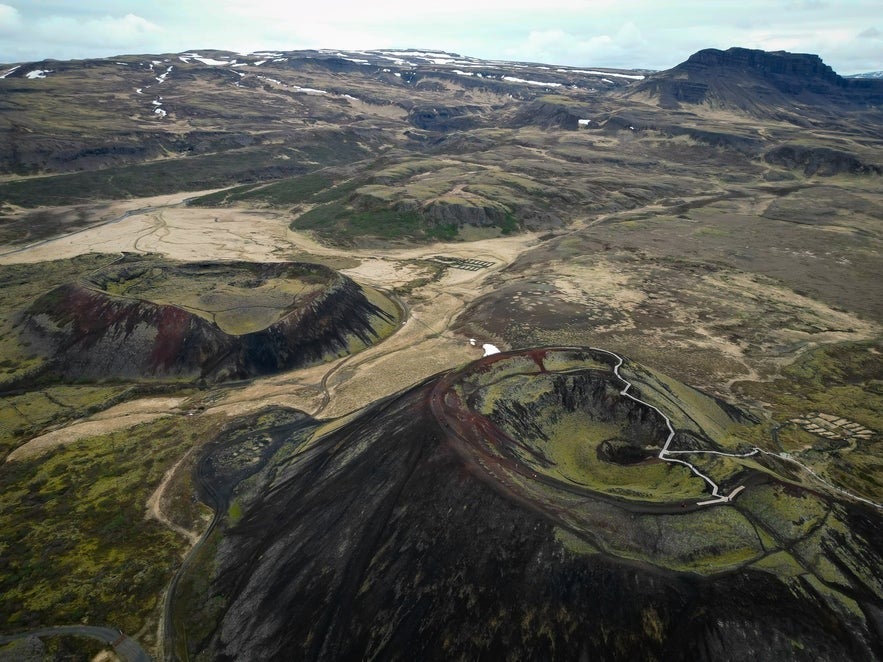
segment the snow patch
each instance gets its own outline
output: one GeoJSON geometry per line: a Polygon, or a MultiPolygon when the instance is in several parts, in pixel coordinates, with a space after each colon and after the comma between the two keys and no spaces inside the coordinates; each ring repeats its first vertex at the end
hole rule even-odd
{"type": "Polygon", "coordinates": [[[399,66],[409,66],[411,67],[418,66],[417,64],[409,61],[402,58],[388,55],[379,55],[379,57],[389,60],[399,66]]]}
{"type": "Polygon", "coordinates": [[[370,64],[369,60],[364,59],[360,58],[354,58],[350,57],[343,53],[337,51],[336,56],[337,56],[345,60],[349,61],[363,65],[367,65],[370,64]]]}
{"type": "Polygon", "coordinates": [[[159,84],[163,83],[171,72],[173,68],[173,66],[169,66],[165,72],[156,78],[159,84]]]}
{"type": "Polygon", "coordinates": [[[143,88],[135,88],[136,94],[140,94],[139,95],[143,94],[143,88]]]}
{"type": "Polygon", "coordinates": [[[42,70],[39,69],[28,72],[26,75],[26,78],[31,79],[43,79],[47,77],[46,74],[54,72],[51,70],[42,70]]]}
{"type": "Polygon", "coordinates": [[[7,70],[1,74],[0,75],[0,79],[4,79],[15,71],[20,68],[21,65],[17,65],[7,70]]]}
{"type": "Polygon", "coordinates": [[[503,76],[502,79],[510,82],[521,83],[530,85],[550,87],[561,87],[564,85],[561,83],[547,82],[528,80],[523,79],[510,76],[503,76]]]}
{"type": "MultiPolygon", "coordinates": [[[[253,66],[260,66],[266,63],[267,61],[268,60],[264,59],[252,63],[253,66]]],[[[234,65],[237,66],[243,66],[241,65],[234,65]]]]}
{"type": "MultiPolygon", "coordinates": [[[[495,354],[501,353],[500,349],[494,345],[489,343],[481,344],[484,351],[483,357],[489,356],[495,354]]],[[[473,347],[477,346],[477,340],[471,337],[468,342],[473,347]]]]}
{"type": "Polygon", "coordinates": [[[225,65],[232,63],[227,60],[217,60],[212,58],[202,57],[194,57],[194,59],[207,65],[212,66],[225,65]]]}
{"type": "Polygon", "coordinates": [[[591,119],[578,119],[578,125],[581,126],[586,126],[590,124],[591,123],[591,119]]]}
{"type": "Polygon", "coordinates": [[[295,92],[299,92],[309,94],[328,94],[328,92],[324,90],[304,87],[295,86],[293,89],[295,92]]]}
{"type": "Polygon", "coordinates": [[[450,59],[451,54],[444,52],[429,52],[406,49],[400,52],[392,51],[381,51],[382,54],[395,56],[400,54],[408,56],[429,59],[450,59]]]}
{"type": "Polygon", "coordinates": [[[602,76],[635,80],[642,80],[646,77],[643,75],[639,75],[625,74],[592,70],[564,69],[558,68],[557,72],[574,73],[602,76]]]}
{"type": "Polygon", "coordinates": [[[183,62],[189,64],[191,58],[183,56],[179,56],[179,59],[183,62]]]}
{"type": "Polygon", "coordinates": [[[161,119],[167,116],[167,112],[161,107],[163,102],[161,97],[159,97],[150,102],[155,107],[153,112],[161,119]]]}

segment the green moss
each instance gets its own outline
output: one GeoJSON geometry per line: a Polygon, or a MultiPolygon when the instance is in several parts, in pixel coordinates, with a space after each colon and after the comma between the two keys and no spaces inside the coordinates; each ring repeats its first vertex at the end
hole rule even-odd
{"type": "Polygon", "coordinates": [[[218,418],[165,419],[58,448],[38,459],[6,463],[0,472],[0,547],[4,563],[0,565],[0,624],[14,622],[20,627],[76,622],[109,623],[129,632],[138,632],[148,618],[154,618],[164,590],[187,542],[152,519],[145,519],[145,503],[168,469],[186,450],[210,436],[221,422],[218,418]]]}
{"type": "Polygon", "coordinates": [[[768,555],[752,563],[752,567],[775,575],[781,578],[793,578],[801,575],[806,572],[804,568],[791,554],[786,551],[779,551],[768,555]]]}
{"type": "Polygon", "coordinates": [[[431,238],[443,241],[453,241],[458,237],[459,229],[456,224],[447,224],[430,227],[427,231],[427,236],[431,238]]]}
{"type": "Polygon", "coordinates": [[[316,207],[295,219],[291,224],[291,228],[297,230],[313,230],[326,239],[339,242],[361,237],[375,237],[391,239],[406,238],[418,238],[426,236],[426,224],[417,212],[402,212],[391,209],[368,211],[357,211],[350,209],[339,203],[330,203],[316,207]]]}
{"type": "Polygon", "coordinates": [[[590,555],[599,553],[599,550],[592,544],[568,530],[557,526],[554,531],[555,539],[568,551],[578,555],[590,555]]]}
{"type": "Polygon", "coordinates": [[[658,537],[655,546],[656,562],[673,569],[707,574],[743,566],[764,556],[764,548],[752,524],[736,509],[726,506],[704,508],[686,516],[669,515],[656,517],[654,522],[658,537]]]}
{"type": "Polygon", "coordinates": [[[505,216],[503,221],[499,223],[499,227],[500,227],[503,235],[508,235],[516,232],[519,228],[518,224],[513,215],[510,213],[505,216]]]}
{"type": "Polygon", "coordinates": [[[238,500],[233,500],[230,505],[227,512],[227,519],[230,526],[233,526],[241,520],[243,514],[242,503],[238,500]]]}

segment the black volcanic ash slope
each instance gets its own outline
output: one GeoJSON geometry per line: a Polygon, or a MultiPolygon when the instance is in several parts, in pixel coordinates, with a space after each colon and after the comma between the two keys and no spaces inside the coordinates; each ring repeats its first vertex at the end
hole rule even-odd
{"type": "MultiPolygon", "coordinates": [[[[85,281],[63,285],[42,296],[26,311],[20,325],[22,337],[48,355],[51,374],[62,379],[206,379],[212,381],[258,376],[303,366],[350,350],[354,343],[369,345],[388,333],[395,316],[370,301],[359,284],[327,267],[313,264],[220,262],[172,263],[152,258],[129,256],[85,281]],[[239,333],[227,331],[216,322],[175,302],[175,282],[183,291],[208,280],[208,290],[200,295],[209,302],[228,299],[243,311],[241,317],[247,321],[249,309],[278,310],[276,318],[261,328],[239,333]],[[132,282],[151,277],[162,282],[172,299],[152,301],[150,293],[118,294],[113,290],[130,287],[132,282]],[[303,284],[304,296],[262,290],[262,286],[285,281],[303,284]]],[[[197,294],[189,297],[199,303],[197,294]]]]}
{"type": "MultiPolygon", "coordinates": [[[[294,413],[288,442],[278,442],[279,421],[270,429],[254,420],[241,420],[238,433],[220,437],[199,465],[209,494],[234,493],[233,500],[216,504],[223,516],[200,554],[203,567],[184,579],[174,612],[185,615],[176,642],[197,659],[327,660],[352,659],[597,659],[601,660],[872,659],[881,653],[881,634],[872,623],[883,600],[857,576],[878,573],[881,542],[866,514],[850,522],[872,541],[856,554],[854,539],[842,534],[822,555],[853,568],[843,587],[830,575],[823,584],[800,566],[789,576],[783,546],[794,543],[794,525],[775,524],[781,498],[816,504],[815,498],[756,473],[745,507],[698,508],[677,503],[626,503],[536,471],[521,462],[524,443],[532,437],[531,456],[541,464],[549,462],[556,418],[588,412],[603,423],[631,431],[622,442],[638,444],[643,429],[651,446],[665,430],[661,417],[647,407],[620,397],[609,356],[587,351],[537,350],[488,358],[373,405],[340,426],[304,428],[305,420],[294,413]],[[728,560],[728,530],[720,524],[745,517],[769,531],[757,559],[779,559],[764,570],[728,560]],[[667,567],[664,549],[701,519],[701,531],[677,552],[685,562],[717,553],[722,571],[686,572],[667,567]],[[511,440],[479,410],[462,405],[465,392],[521,412],[509,427],[537,433],[511,440]],[[252,473],[251,479],[232,487],[221,477],[252,473]],[[259,450],[251,462],[242,450],[250,444],[259,450]],[[831,597],[840,590],[851,596],[845,603],[831,597]],[[616,549],[632,549],[625,558],[616,549]]],[[[627,470],[657,472],[660,462],[650,457],[627,470]]],[[[851,516],[837,506],[828,521],[851,516]]]]}

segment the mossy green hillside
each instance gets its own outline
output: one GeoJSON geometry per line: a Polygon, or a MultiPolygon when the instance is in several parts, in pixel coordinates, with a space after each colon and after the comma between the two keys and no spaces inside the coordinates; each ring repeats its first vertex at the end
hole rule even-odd
{"type": "Polygon", "coordinates": [[[37,458],[6,463],[0,470],[0,591],[5,597],[0,603],[0,628],[15,629],[70,623],[109,624],[134,634],[150,621],[155,622],[162,599],[162,592],[187,545],[187,540],[144,515],[147,501],[167,470],[185,453],[214,434],[221,422],[218,418],[205,416],[165,419],[107,435],[84,439],[37,458]]]}
{"type": "Polygon", "coordinates": [[[833,484],[872,501],[883,504],[883,380],[883,345],[878,341],[829,345],[808,352],[782,371],[781,377],[765,382],[739,382],[733,387],[741,396],[765,403],[772,413],[772,420],[766,431],[765,441],[773,450],[788,452],[833,484]],[[811,413],[820,413],[858,423],[875,434],[869,438],[849,438],[831,439],[809,432],[793,420],[811,413]]]}

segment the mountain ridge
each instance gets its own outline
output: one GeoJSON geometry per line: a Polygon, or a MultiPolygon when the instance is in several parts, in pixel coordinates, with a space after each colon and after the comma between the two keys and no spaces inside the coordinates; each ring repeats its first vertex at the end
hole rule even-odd
{"type": "Polygon", "coordinates": [[[642,97],[652,99],[662,107],[675,109],[701,105],[722,109],[738,110],[759,117],[781,117],[789,115],[788,106],[800,105],[802,111],[812,113],[836,112],[831,106],[841,109],[869,109],[883,105],[883,81],[865,78],[842,78],[816,54],[760,50],[734,47],[726,50],[706,49],[696,52],[685,61],[671,69],[651,75],[626,93],[629,97],[642,97]]]}

